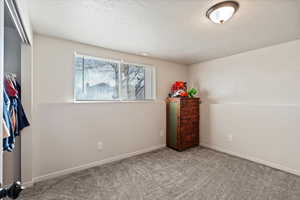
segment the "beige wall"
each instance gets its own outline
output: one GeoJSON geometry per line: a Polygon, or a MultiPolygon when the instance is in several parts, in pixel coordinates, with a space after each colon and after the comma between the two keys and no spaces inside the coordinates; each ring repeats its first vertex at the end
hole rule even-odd
{"type": "Polygon", "coordinates": [[[196,64],[189,67],[189,79],[191,84],[199,88],[203,102],[201,106],[201,143],[206,146],[240,156],[294,173],[300,175],[300,160],[296,158],[300,153],[300,133],[299,135],[300,110],[300,40],[294,41],[270,47],[247,52],[232,56],[196,64]]]}
{"type": "Polygon", "coordinates": [[[117,52],[73,42],[39,35],[34,35],[34,76],[33,80],[34,90],[34,116],[33,147],[32,151],[33,155],[33,176],[35,180],[41,180],[48,177],[66,172],[80,166],[86,166],[93,162],[111,158],[119,155],[162,146],[165,145],[165,105],[164,100],[167,96],[171,83],[177,80],[186,80],[188,71],[186,66],[149,58],[117,52]],[[73,96],[73,70],[74,52],[98,57],[114,59],[124,59],[125,61],[152,65],[156,68],[157,86],[157,100],[152,102],[118,103],[86,103],[76,104],[72,102],[73,96]],[[97,150],[97,141],[103,142],[104,148],[101,152],[97,150]],[[160,135],[161,130],[164,135],[160,135]]]}
{"type": "Polygon", "coordinates": [[[189,80],[192,85],[199,88],[203,102],[201,106],[201,144],[288,171],[300,175],[300,161],[294,158],[300,153],[299,145],[300,137],[298,133],[300,116],[300,93],[298,93],[300,72],[300,40],[197,64],[188,67],[159,60],[136,56],[40,35],[34,35],[33,99],[32,170],[34,180],[38,181],[87,167],[124,154],[159,147],[165,144],[165,136],[160,136],[161,129],[165,133],[165,106],[163,101],[169,90],[171,83],[176,80],[189,80]],[[119,103],[88,103],[76,104],[72,103],[73,93],[73,56],[75,51],[84,54],[106,58],[121,59],[131,62],[155,65],[157,72],[157,100],[153,102],[119,103]],[[97,141],[103,142],[104,148],[101,152],[97,150],[97,141]]]}

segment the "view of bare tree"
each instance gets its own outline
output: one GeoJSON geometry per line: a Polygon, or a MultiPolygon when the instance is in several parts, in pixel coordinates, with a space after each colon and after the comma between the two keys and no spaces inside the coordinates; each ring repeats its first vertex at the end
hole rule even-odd
{"type": "Polygon", "coordinates": [[[77,56],[75,62],[75,95],[76,99],[89,100],[112,100],[117,99],[130,100],[134,100],[136,99],[141,100],[145,99],[145,67],[133,64],[128,64],[111,61],[104,60],[81,56],[77,56]]]}

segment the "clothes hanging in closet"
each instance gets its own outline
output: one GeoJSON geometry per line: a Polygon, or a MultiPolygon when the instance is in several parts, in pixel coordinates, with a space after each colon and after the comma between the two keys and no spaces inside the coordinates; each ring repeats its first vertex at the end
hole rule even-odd
{"type": "Polygon", "coordinates": [[[28,121],[22,105],[20,100],[21,88],[19,84],[16,79],[16,76],[13,74],[6,74],[4,79],[3,102],[3,122],[2,124],[4,132],[8,131],[3,138],[3,150],[6,151],[13,151],[15,145],[16,136],[19,136],[22,129],[30,125],[28,121]]]}

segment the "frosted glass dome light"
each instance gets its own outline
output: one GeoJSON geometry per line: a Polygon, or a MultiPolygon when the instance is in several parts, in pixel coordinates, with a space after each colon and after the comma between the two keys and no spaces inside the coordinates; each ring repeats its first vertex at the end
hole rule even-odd
{"type": "Polygon", "coordinates": [[[235,14],[239,7],[239,5],[237,2],[233,1],[225,1],[214,5],[207,11],[206,15],[209,19],[215,23],[223,24],[225,22],[232,18],[234,14],[235,14]]]}

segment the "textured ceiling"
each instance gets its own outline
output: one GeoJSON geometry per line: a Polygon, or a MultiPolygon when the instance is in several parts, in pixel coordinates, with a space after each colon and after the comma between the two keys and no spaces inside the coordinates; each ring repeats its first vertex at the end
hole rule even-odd
{"type": "Polygon", "coordinates": [[[240,8],[233,19],[222,25],[210,22],[205,16],[206,10],[213,4],[220,1],[212,0],[28,0],[30,7],[30,15],[35,32],[48,35],[67,39],[111,49],[137,54],[147,52],[150,56],[186,64],[227,56],[245,51],[264,47],[300,38],[300,0],[239,0],[240,8]]]}

